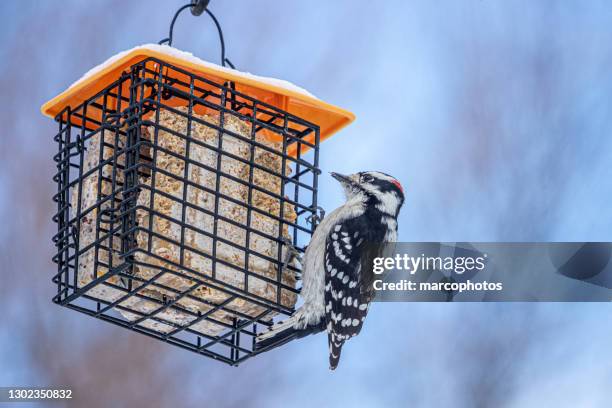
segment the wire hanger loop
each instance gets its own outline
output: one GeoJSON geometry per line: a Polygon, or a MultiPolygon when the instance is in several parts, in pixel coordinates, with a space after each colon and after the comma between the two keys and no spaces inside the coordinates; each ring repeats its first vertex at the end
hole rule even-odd
{"type": "Polygon", "coordinates": [[[158,44],[162,45],[167,43],[168,46],[172,46],[174,26],[179,15],[183,11],[190,7],[192,15],[197,16],[201,15],[205,11],[210,17],[214,23],[217,29],[221,47],[221,63],[224,67],[227,65],[232,68],[236,68],[226,56],[225,43],[222,29],[220,23],[212,12],[208,8],[209,0],[193,0],[189,3],[182,6],[176,11],[170,25],[168,37],[160,40],[158,44]]]}

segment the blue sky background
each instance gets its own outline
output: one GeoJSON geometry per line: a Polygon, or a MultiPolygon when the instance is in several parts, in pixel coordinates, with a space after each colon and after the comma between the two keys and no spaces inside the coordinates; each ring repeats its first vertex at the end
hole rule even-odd
{"type": "MultiPolygon", "coordinates": [[[[62,385],[74,388],[78,406],[279,406],[431,406],[476,407],[610,406],[612,375],[612,307],[608,304],[374,304],[362,335],[346,345],[339,371],[328,373],[326,338],[311,336],[232,368],[53,305],[52,265],[52,183],[55,123],[39,114],[40,105],[63,90],[93,66],[120,51],[166,37],[170,18],[182,1],[2,1],[1,5],[0,84],[3,106],[0,112],[0,385],[62,385]]],[[[612,237],[612,46],[612,3],[605,1],[384,1],[336,1],[332,2],[212,0],[211,7],[224,27],[228,56],[240,70],[292,81],[327,101],[356,113],[357,121],[322,145],[321,168],[326,171],[382,170],[402,180],[407,199],[400,217],[400,241],[610,241],[612,237]]],[[[218,39],[209,19],[182,14],[176,26],[174,45],[213,62],[218,62],[218,39]]],[[[342,196],[337,184],[325,172],[320,182],[321,205],[328,210],[340,205],[342,196]]]]}

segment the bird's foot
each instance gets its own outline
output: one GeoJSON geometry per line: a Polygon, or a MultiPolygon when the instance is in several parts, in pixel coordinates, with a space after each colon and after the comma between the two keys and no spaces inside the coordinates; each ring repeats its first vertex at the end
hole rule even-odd
{"type": "Polygon", "coordinates": [[[296,280],[301,280],[302,278],[301,266],[302,256],[300,252],[295,248],[290,240],[286,238],[283,238],[283,241],[286,247],[286,250],[283,262],[283,271],[287,271],[293,274],[296,280]]]}

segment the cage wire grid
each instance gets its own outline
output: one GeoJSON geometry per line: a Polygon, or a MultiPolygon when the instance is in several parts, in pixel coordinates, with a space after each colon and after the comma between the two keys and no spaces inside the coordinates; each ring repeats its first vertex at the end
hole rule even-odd
{"type": "Polygon", "coordinates": [[[285,274],[298,272],[297,265],[288,261],[287,251],[293,248],[302,254],[318,220],[317,189],[319,150],[319,126],[238,91],[234,83],[227,82],[222,84],[151,57],[133,65],[118,79],[76,107],[67,107],[55,117],[60,129],[54,139],[58,146],[55,175],[57,212],[53,218],[58,228],[53,240],[57,249],[53,260],[57,265],[55,303],[235,366],[255,355],[255,338],[258,331],[272,323],[272,316],[290,316],[295,306],[283,303],[283,295],[298,297],[299,288],[286,282],[285,274]],[[253,194],[265,194],[280,202],[279,215],[273,215],[253,205],[253,194]],[[154,252],[151,246],[155,239],[167,241],[179,250],[179,261],[172,261],[154,252]],[[176,132],[160,123],[160,113],[163,109],[187,121],[186,132],[176,132]],[[278,172],[254,161],[256,148],[279,156],[282,162],[278,172]],[[245,243],[237,243],[219,236],[217,230],[222,222],[245,231],[245,243]],[[278,234],[267,234],[251,226],[253,214],[262,214],[276,222],[278,234]],[[265,189],[254,182],[254,172],[260,170],[270,177],[280,178],[280,194],[265,189]],[[229,136],[248,144],[250,151],[247,158],[225,151],[222,143],[229,136]],[[215,173],[214,189],[195,183],[188,173],[194,167],[215,173]],[[186,220],[187,211],[198,211],[214,219],[213,230],[207,231],[186,220]],[[216,131],[218,145],[214,146],[192,137],[192,129],[197,124],[216,131]],[[246,222],[230,218],[220,212],[221,200],[246,208],[246,222]],[[221,187],[225,179],[247,188],[248,199],[244,202],[224,193],[221,187]],[[200,189],[214,197],[214,208],[206,208],[188,199],[188,189],[200,189]],[[248,180],[244,180],[223,170],[224,157],[248,166],[248,180]],[[254,235],[263,236],[278,246],[273,257],[250,247],[254,235]],[[184,237],[195,232],[212,241],[210,254],[189,246],[184,237]],[[216,253],[221,244],[235,248],[244,254],[243,265],[231,263],[216,253]],[[163,176],[181,183],[181,196],[172,195],[156,187],[157,176],[163,176]],[[157,156],[163,154],[185,163],[181,175],[157,165],[157,156]],[[161,131],[173,135],[184,143],[184,154],[163,147],[159,139],[161,131]],[[211,166],[189,157],[193,145],[216,154],[216,164],[211,166]],[[180,238],[160,234],[153,226],[155,219],[163,219],[180,228],[180,238]],[[211,271],[196,270],[184,262],[187,252],[210,260],[211,271]],[[273,265],[273,277],[249,270],[249,258],[259,258],[273,265]],[[230,267],[245,275],[242,284],[229,283],[217,274],[221,267],[230,267]],[[170,215],[161,212],[155,205],[157,196],[164,197],[180,207],[180,214],[170,215]],[[248,124],[250,136],[246,137],[223,126],[232,116],[248,124]],[[94,253],[90,280],[83,284],[79,276],[80,260],[94,253]],[[84,182],[92,176],[95,183],[95,202],[83,205],[84,182]],[[257,141],[258,133],[273,135],[282,145],[281,152],[257,141]],[[256,279],[273,288],[273,296],[263,296],[250,290],[256,279]],[[222,294],[221,300],[213,301],[194,295],[200,287],[222,294]],[[87,169],[86,151],[95,147],[99,149],[98,161],[87,169]],[[188,282],[188,288],[177,288],[161,279],[168,276],[188,282]],[[218,123],[208,122],[194,112],[203,109],[218,116],[218,123]],[[216,334],[207,333],[197,327],[203,321],[222,329],[216,334]],[[134,273],[135,268],[148,268],[156,272],[153,276],[140,276],[134,273]],[[89,228],[96,236],[90,242],[83,242],[83,228],[89,228]],[[292,221],[285,218],[286,204],[293,207],[297,218],[292,221]],[[169,312],[185,315],[188,321],[179,322],[168,317],[169,312]],[[132,306],[141,300],[156,306],[145,310],[132,306]],[[250,312],[245,312],[234,306],[240,302],[251,306],[250,312]],[[114,294],[111,299],[98,293],[99,287],[114,294]],[[204,305],[197,310],[184,305],[187,301],[204,305]],[[150,195],[148,203],[138,202],[141,194],[150,195]],[[151,289],[164,294],[161,298],[151,295],[151,289]],[[139,245],[138,237],[146,237],[146,245],[139,245]],[[144,212],[149,222],[141,225],[144,212]],[[282,236],[286,225],[288,237],[282,236]]]}

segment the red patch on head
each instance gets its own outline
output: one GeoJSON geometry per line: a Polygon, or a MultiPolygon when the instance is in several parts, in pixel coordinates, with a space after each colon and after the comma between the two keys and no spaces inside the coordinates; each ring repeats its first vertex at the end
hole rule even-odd
{"type": "Polygon", "coordinates": [[[394,184],[402,193],[403,195],[404,193],[403,188],[400,183],[400,182],[394,179],[392,180],[392,184],[394,184]]]}

